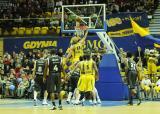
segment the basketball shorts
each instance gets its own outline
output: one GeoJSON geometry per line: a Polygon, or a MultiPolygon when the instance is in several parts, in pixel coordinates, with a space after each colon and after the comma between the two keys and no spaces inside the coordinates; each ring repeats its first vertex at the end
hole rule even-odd
{"type": "Polygon", "coordinates": [[[50,77],[47,77],[47,85],[46,83],[47,87],[47,91],[50,93],[59,93],[61,88],[61,73],[53,73],[48,76],[50,77]]]}
{"type": "Polygon", "coordinates": [[[137,83],[136,84],[137,80],[137,72],[135,71],[129,71],[128,74],[128,84],[130,89],[134,89],[137,83]]]}
{"type": "Polygon", "coordinates": [[[81,75],[78,82],[78,90],[82,92],[90,92],[94,90],[95,84],[95,79],[93,75],[81,75]]]}
{"type": "Polygon", "coordinates": [[[69,80],[69,92],[74,92],[75,88],[77,88],[78,80],[79,80],[79,76],[78,75],[76,76],[77,75],[72,75],[69,80]]]}
{"type": "Polygon", "coordinates": [[[36,78],[34,79],[35,83],[34,86],[34,90],[37,91],[46,90],[46,83],[43,82],[43,76],[39,75],[36,75],[36,78]]]}

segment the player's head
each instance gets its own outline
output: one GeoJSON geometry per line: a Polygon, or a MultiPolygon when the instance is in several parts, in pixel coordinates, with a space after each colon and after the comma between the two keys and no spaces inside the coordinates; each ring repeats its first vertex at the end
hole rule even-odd
{"type": "Polygon", "coordinates": [[[37,54],[36,58],[38,59],[43,58],[43,54],[42,53],[38,53],[40,54],[37,54]]]}
{"type": "Polygon", "coordinates": [[[90,60],[91,56],[91,50],[89,49],[88,48],[85,52],[85,58],[86,60],[90,60]]]}
{"type": "Polygon", "coordinates": [[[82,21],[80,17],[78,17],[74,20],[76,21],[76,26],[80,26],[81,21],[82,21]]]}
{"type": "Polygon", "coordinates": [[[96,54],[98,51],[98,47],[95,47],[94,50],[96,54]]]}
{"type": "Polygon", "coordinates": [[[56,53],[56,49],[52,49],[50,52],[51,55],[55,55],[56,53]]]}
{"type": "Polygon", "coordinates": [[[57,56],[58,54],[61,58],[63,55],[63,49],[59,49],[57,53],[57,56]]]}
{"type": "Polygon", "coordinates": [[[36,57],[38,59],[40,59],[41,58],[39,53],[36,57]]]}
{"type": "Polygon", "coordinates": [[[73,45],[75,44],[79,41],[80,37],[79,36],[75,36],[73,37],[72,37],[70,42],[72,46],[73,45]]]}
{"type": "Polygon", "coordinates": [[[132,57],[132,53],[131,52],[127,52],[127,58],[131,58],[132,57]]]}

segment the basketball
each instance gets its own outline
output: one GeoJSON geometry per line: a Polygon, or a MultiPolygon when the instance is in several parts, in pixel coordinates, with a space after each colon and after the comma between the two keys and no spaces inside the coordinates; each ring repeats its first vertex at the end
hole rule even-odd
{"type": "Polygon", "coordinates": [[[80,22],[79,23],[83,20],[79,17],[77,17],[76,20],[76,22],[80,22]]]}

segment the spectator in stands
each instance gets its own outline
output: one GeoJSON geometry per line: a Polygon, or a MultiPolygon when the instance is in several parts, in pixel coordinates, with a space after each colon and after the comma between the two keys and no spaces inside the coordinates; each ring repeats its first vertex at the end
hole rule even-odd
{"type": "Polygon", "coordinates": [[[14,97],[12,96],[14,96],[15,86],[13,82],[14,78],[13,79],[14,76],[13,75],[9,75],[6,81],[5,92],[5,96],[9,97],[10,96],[14,97]]]}
{"type": "MultiPolygon", "coordinates": [[[[4,70],[3,58],[1,56],[0,59],[0,70],[4,70]]],[[[1,72],[0,71],[0,73],[1,73],[1,72]]]]}
{"type": "Polygon", "coordinates": [[[2,77],[4,76],[0,74],[0,98],[3,98],[5,95],[5,86],[6,84],[5,85],[6,81],[4,79],[6,78],[2,77]]]}
{"type": "Polygon", "coordinates": [[[25,67],[30,66],[30,63],[27,57],[23,62],[22,65],[23,68],[27,68],[25,67]]]}
{"type": "MultiPolygon", "coordinates": [[[[158,0],[139,0],[141,1],[133,0],[132,1],[126,0],[64,0],[22,0],[13,0],[6,6],[8,7],[2,7],[2,9],[0,11],[0,18],[5,20],[0,22],[0,28],[2,28],[2,33],[6,32],[10,32],[12,31],[12,27],[32,27],[41,26],[39,27],[45,26],[50,27],[50,21],[46,15],[45,16],[46,12],[52,13],[53,12],[60,12],[61,10],[61,6],[64,4],[68,4],[72,5],[77,4],[96,3],[105,3],[107,8],[107,9],[111,9],[108,11],[113,13],[124,12],[139,12],[144,11],[148,13],[148,14],[152,14],[155,9],[156,9],[158,4],[158,0]],[[45,18],[43,19],[38,19],[40,18],[45,18]],[[16,19],[14,20],[9,20],[11,19],[16,19]],[[21,19],[24,18],[26,19],[21,19]]],[[[53,21],[58,21],[61,19],[57,19],[53,21]]],[[[54,33],[52,32],[54,31],[50,32],[48,33],[54,33]]],[[[55,17],[55,15],[51,16],[54,17],[55,17]]]]}
{"type": "Polygon", "coordinates": [[[111,7],[111,12],[114,13],[118,13],[119,11],[119,6],[118,5],[114,3],[111,7]]]}
{"type": "Polygon", "coordinates": [[[152,84],[150,78],[146,75],[145,75],[142,80],[141,83],[141,87],[144,92],[145,96],[145,100],[146,98],[148,101],[149,96],[150,96],[152,84]]]}
{"type": "Polygon", "coordinates": [[[156,98],[156,96],[160,91],[160,79],[159,77],[155,84],[154,91],[154,98],[156,98]]]}
{"type": "Polygon", "coordinates": [[[19,84],[17,90],[17,96],[20,98],[24,96],[24,93],[29,86],[29,83],[26,77],[25,78],[25,74],[22,74],[22,80],[19,84]]]}

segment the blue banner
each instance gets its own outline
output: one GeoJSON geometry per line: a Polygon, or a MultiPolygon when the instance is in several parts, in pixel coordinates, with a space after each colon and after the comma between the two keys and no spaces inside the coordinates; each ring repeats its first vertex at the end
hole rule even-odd
{"type": "MultiPolygon", "coordinates": [[[[22,50],[23,51],[27,51],[37,49],[50,49],[54,48],[54,47],[58,49],[61,48],[62,48],[65,52],[68,47],[69,47],[70,39],[72,38],[68,37],[64,37],[66,38],[61,37],[45,36],[44,37],[40,37],[34,38],[30,37],[26,38],[17,38],[11,37],[13,38],[8,38],[4,39],[4,51],[6,51],[10,53],[14,52],[12,51],[18,52],[22,50]]],[[[104,46],[101,40],[96,36],[91,36],[93,37],[87,37],[86,44],[86,48],[92,48],[92,49],[96,47],[99,47],[97,48],[102,49],[104,46]]]]}
{"type": "MultiPolygon", "coordinates": [[[[47,36],[39,38],[40,37],[34,38],[29,37],[27,38],[10,38],[4,39],[4,52],[8,51],[6,52],[12,53],[13,51],[18,52],[22,50],[25,51],[27,51],[35,49],[51,49],[54,47],[58,48],[56,49],[62,48],[65,52],[68,47],[69,47],[69,43],[71,38],[67,37],[64,38],[60,37],[45,37],[47,36]]],[[[121,37],[113,38],[113,40],[119,49],[120,48],[124,48],[125,52],[126,51],[134,52],[137,51],[137,46],[139,46],[143,48],[141,49],[149,48],[153,48],[153,42],[147,39],[139,38],[137,36],[131,35],[131,36],[121,38],[123,37],[121,37]]],[[[103,49],[104,46],[102,42],[98,37],[99,36],[89,36],[91,37],[87,37],[87,42],[86,40],[87,48],[92,48],[98,47],[99,49],[103,49]]]]}
{"type": "Polygon", "coordinates": [[[131,16],[133,20],[139,25],[143,28],[147,29],[148,30],[149,23],[148,18],[146,13],[140,12],[142,13],[122,13],[107,15],[106,21],[107,25],[107,31],[110,37],[122,37],[129,36],[134,34],[133,31],[130,19],[131,16]]]}

